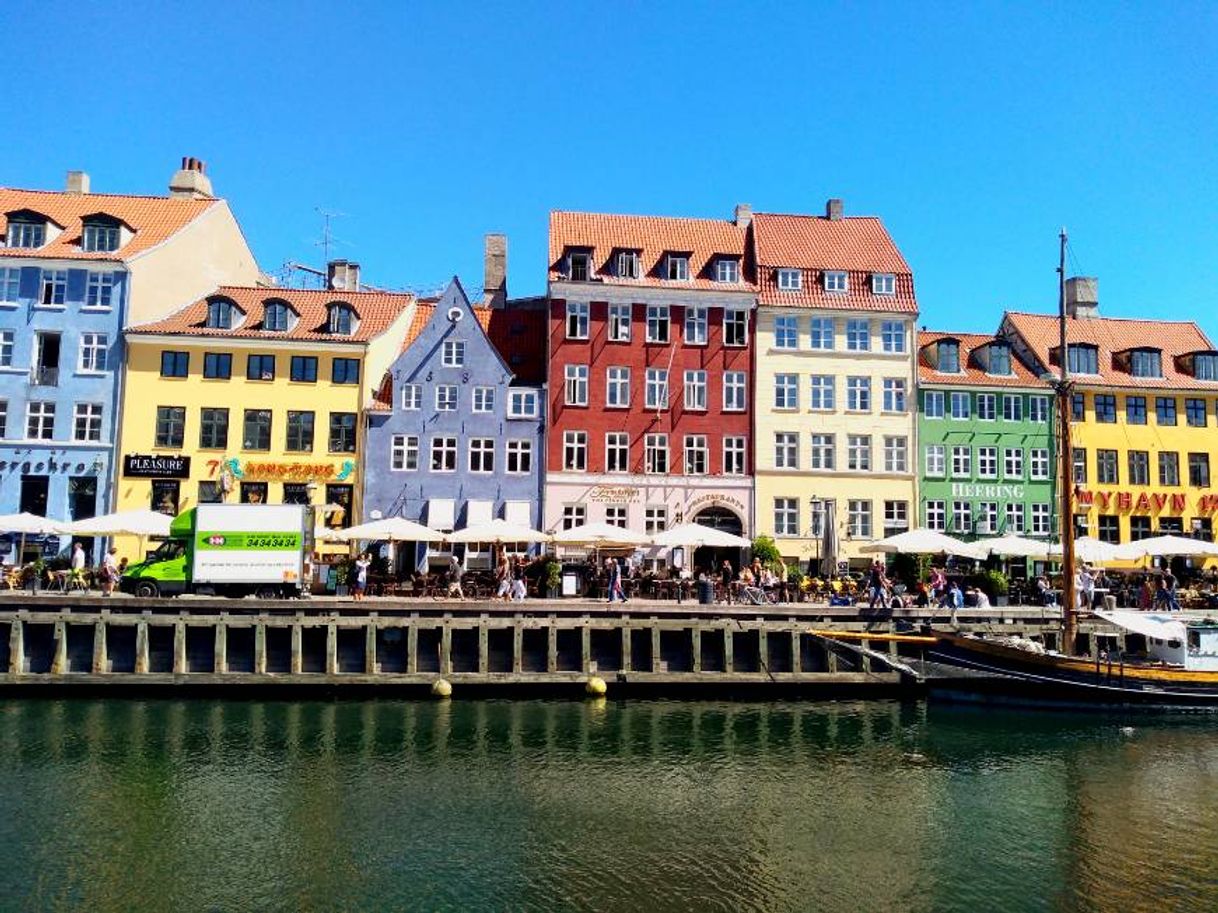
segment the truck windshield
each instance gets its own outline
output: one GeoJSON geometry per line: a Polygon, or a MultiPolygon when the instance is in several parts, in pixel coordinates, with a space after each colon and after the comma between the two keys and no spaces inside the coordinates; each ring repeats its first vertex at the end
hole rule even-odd
{"type": "Polygon", "coordinates": [[[151,556],[154,560],[161,561],[170,560],[179,557],[182,553],[184,549],[184,543],[179,540],[171,540],[164,541],[151,556]]]}

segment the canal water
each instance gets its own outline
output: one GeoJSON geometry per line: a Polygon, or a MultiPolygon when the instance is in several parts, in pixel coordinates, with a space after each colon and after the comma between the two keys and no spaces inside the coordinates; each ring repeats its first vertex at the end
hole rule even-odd
{"type": "Polygon", "coordinates": [[[1159,719],[1027,714],[889,702],[741,704],[674,702],[255,702],[43,699],[0,702],[0,910],[75,911],[763,911],[1218,910],[1218,717],[1159,719]]]}

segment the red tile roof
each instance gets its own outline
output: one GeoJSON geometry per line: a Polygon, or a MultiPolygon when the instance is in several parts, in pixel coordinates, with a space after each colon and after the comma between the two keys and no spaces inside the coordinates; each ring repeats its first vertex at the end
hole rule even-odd
{"type": "Polygon", "coordinates": [[[128,334],[162,334],[278,340],[300,340],[363,343],[383,333],[415,299],[414,294],[406,293],[290,289],[269,287],[222,286],[209,295],[160,320],[130,328],[128,334]],[[209,302],[218,299],[231,300],[246,314],[240,325],[229,329],[205,327],[209,302]],[[282,332],[261,329],[266,305],[273,301],[285,301],[300,317],[289,330],[282,332]],[[351,306],[358,318],[358,325],[350,336],[329,333],[327,329],[330,304],[342,302],[351,306]]]}
{"type": "MultiPolygon", "coordinates": [[[[1093,344],[1098,350],[1099,376],[1072,375],[1082,385],[1108,385],[1128,388],[1159,389],[1218,390],[1218,382],[1198,380],[1180,369],[1175,358],[1191,353],[1212,351],[1213,345],[1196,323],[1168,321],[1096,317],[1067,320],[1067,344],[1093,344]],[[1163,378],[1134,377],[1113,357],[1117,353],[1152,347],[1161,350],[1163,378]]],[[[1059,318],[1055,315],[1008,312],[1004,315],[1003,329],[1022,338],[1042,364],[1052,370],[1060,363],[1055,350],[1059,347],[1059,318]]]]}
{"type": "Polygon", "coordinates": [[[729,220],[623,215],[558,211],[551,211],[549,231],[549,275],[551,280],[566,279],[564,259],[567,249],[590,249],[593,256],[593,276],[598,281],[613,285],[751,291],[750,271],[745,261],[747,229],[729,220]],[[615,253],[620,250],[641,251],[641,279],[628,279],[615,276],[615,253]],[[679,281],[662,278],[666,252],[690,255],[690,279],[679,281]],[[724,255],[740,258],[740,283],[723,283],[714,281],[715,257],[724,255]]]}
{"type": "Polygon", "coordinates": [[[1012,375],[998,376],[987,374],[974,354],[977,349],[991,342],[1000,341],[1001,337],[979,334],[920,331],[917,338],[919,383],[926,384],[961,386],[1005,387],[1045,387],[1034,371],[1029,367],[1013,352],[1011,358],[1012,375]],[[932,357],[934,344],[944,339],[955,340],[959,343],[959,356],[962,372],[958,373],[938,372],[932,357]]]}
{"type": "Polygon", "coordinates": [[[44,217],[64,229],[52,241],[37,249],[0,247],[0,257],[38,257],[97,260],[127,260],[163,242],[210,208],[224,204],[215,198],[160,197],[88,193],[82,194],[36,190],[0,188],[0,233],[7,234],[7,214],[27,209],[44,217]],[[119,220],[133,230],[131,240],[114,252],[86,252],[80,249],[84,217],[101,213],[119,220]]]}
{"type": "Polygon", "coordinates": [[[757,213],[753,216],[753,233],[760,304],[768,305],[916,313],[918,309],[911,270],[880,220],[875,217],[844,217],[835,221],[822,216],[757,213]],[[779,290],[777,283],[778,268],[798,268],[803,272],[801,289],[797,291],[779,290]],[[876,295],[871,292],[871,276],[877,273],[890,273],[895,275],[895,295],[876,295]],[[848,272],[848,291],[843,294],[824,290],[823,271],[848,272]]]}

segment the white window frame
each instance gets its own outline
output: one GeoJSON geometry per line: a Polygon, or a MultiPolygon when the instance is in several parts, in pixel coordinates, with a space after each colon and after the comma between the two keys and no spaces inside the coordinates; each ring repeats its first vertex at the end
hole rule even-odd
{"type": "Polygon", "coordinates": [[[15,306],[20,302],[20,267],[0,267],[0,305],[15,306]]]}
{"type": "Polygon", "coordinates": [[[847,376],[847,396],[846,409],[850,412],[860,412],[865,413],[871,411],[871,378],[867,376],[847,376]]]}
{"type": "Polygon", "coordinates": [[[608,309],[608,340],[612,342],[627,342],[631,341],[632,325],[632,305],[624,303],[610,303],[608,309]]]}
{"type": "Polygon", "coordinates": [[[998,533],[998,501],[981,501],[977,503],[975,521],[974,525],[977,533],[983,535],[992,535],[998,533]]]}
{"type": "Polygon", "coordinates": [[[629,433],[622,431],[614,431],[605,433],[605,473],[629,473],[629,433]],[[612,458],[620,456],[620,460],[612,458]]]}
{"type": "Polygon", "coordinates": [[[924,392],[923,407],[923,414],[924,418],[932,420],[940,420],[944,418],[946,414],[946,405],[943,391],[931,391],[929,390],[924,392]],[[937,404],[937,406],[932,406],[932,404],[937,404]]]}
{"type": "Polygon", "coordinates": [[[773,348],[785,350],[797,350],[799,346],[799,320],[797,315],[779,315],[774,317],[773,348]]]}
{"type": "Polygon", "coordinates": [[[688,370],[684,371],[683,389],[684,410],[706,412],[708,407],[708,371],[700,370],[688,370]]]}
{"type": "Polygon", "coordinates": [[[436,435],[431,440],[429,468],[431,472],[440,473],[456,473],[458,466],[458,437],[446,435],[436,435]],[[440,459],[440,468],[436,468],[438,455],[440,459]]]}
{"type": "Polygon", "coordinates": [[[466,345],[464,341],[460,340],[444,340],[442,347],[442,367],[464,367],[465,363],[465,355],[466,345]]]}
{"type": "Polygon", "coordinates": [[[26,422],[26,440],[53,440],[56,415],[56,403],[52,401],[29,401],[27,405],[26,422]],[[33,432],[36,424],[36,433],[33,432]]]}
{"type": "Polygon", "coordinates": [[[1005,479],[1013,479],[1024,480],[1024,453],[1021,447],[1006,447],[1003,454],[1003,475],[1005,479]]]}
{"type": "Polygon", "coordinates": [[[996,421],[997,417],[997,395],[992,393],[985,393],[983,392],[976,395],[975,410],[976,420],[988,422],[996,421]]]}
{"type": "Polygon", "coordinates": [[[683,341],[685,345],[704,346],[708,344],[709,326],[708,310],[706,306],[696,305],[689,305],[684,308],[683,341]]]}
{"type": "Polygon", "coordinates": [[[508,419],[534,419],[538,417],[538,410],[539,398],[538,391],[531,389],[510,389],[508,400],[508,419]]]}
{"type": "Polygon", "coordinates": [[[565,307],[565,322],[566,338],[574,340],[585,340],[589,339],[590,315],[590,306],[588,302],[579,302],[567,301],[565,307]]]}
{"type": "Polygon", "coordinates": [[[971,478],[973,461],[972,456],[972,447],[968,445],[953,445],[951,451],[951,478],[971,478]]]}
{"type": "Polygon", "coordinates": [[[1018,395],[1004,394],[1002,397],[1002,415],[1004,421],[1013,422],[1023,422],[1023,401],[1022,396],[1018,395]]]}
{"type": "Polygon", "coordinates": [[[421,410],[422,390],[422,385],[415,383],[404,383],[401,389],[401,407],[402,411],[417,411],[421,410]]]}
{"type": "Polygon", "coordinates": [[[904,354],[907,350],[906,339],[907,335],[905,322],[897,320],[883,320],[881,324],[881,335],[882,351],[891,354],[904,354]]]}
{"type": "Polygon", "coordinates": [[[493,413],[495,401],[495,388],[491,386],[474,386],[472,394],[472,412],[476,414],[488,414],[493,413]]]}
{"type": "Polygon", "coordinates": [[[952,531],[956,533],[970,533],[973,527],[973,516],[971,502],[964,500],[954,500],[952,504],[952,531]]]}
{"type": "Polygon", "coordinates": [[[811,349],[817,351],[834,351],[836,344],[836,321],[834,317],[814,316],[810,319],[809,330],[809,344],[811,349]]]}
{"type": "Polygon", "coordinates": [[[563,506],[562,529],[566,530],[579,526],[585,525],[587,521],[587,516],[586,505],[580,504],[568,504],[563,506]]]}
{"type": "Polygon", "coordinates": [[[847,439],[847,471],[868,472],[872,469],[872,436],[868,434],[848,434],[847,439]]]}
{"type": "Polygon", "coordinates": [[[895,295],[895,274],[889,273],[874,273],[872,276],[872,291],[873,295],[891,296],[895,295]]]}
{"type": "Polygon", "coordinates": [[[667,474],[670,467],[668,437],[667,433],[652,433],[644,436],[644,473],[649,474],[667,474]]]}
{"type": "Polygon", "coordinates": [[[623,505],[609,505],[605,507],[605,523],[611,526],[615,526],[619,528],[625,529],[627,525],[627,507],[623,505]]]}
{"type": "Polygon", "coordinates": [[[742,412],[747,411],[747,377],[745,372],[735,371],[729,371],[723,373],[723,412],[742,412]]]}
{"type": "Polygon", "coordinates": [[[800,291],[802,288],[802,270],[793,268],[778,268],[776,279],[778,289],[784,291],[800,291]]]}
{"type": "Polygon", "coordinates": [[[74,441],[83,442],[101,442],[102,430],[104,406],[99,403],[92,403],[76,402],[74,406],[72,433],[74,441]],[[82,418],[85,423],[85,437],[79,434],[82,418]]]}
{"type": "Polygon", "coordinates": [[[567,276],[570,281],[589,281],[592,276],[592,259],[591,254],[585,251],[575,251],[568,254],[568,267],[567,276]],[[582,272],[583,276],[578,276],[577,272],[582,272]]]}
{"type": "Polygon", "coordinates": [[[747,475],[747,438],[743,436],[724,436],[723,441],[723,458],[722,471],[723,475],[742,476],[747,475]]]}
{"type": "Polygon", "coordinates": [[[815,432],[810,435],[810,469],[820,471],[834,471],[836,467],[836,435],[832,433],[815,432]]]}
{"type": "Polygon", "coordinates": [[[799,436],[798,432],[776,431],[774,435],[774,465],[775,469],[795,471],[799,469],[799,436]]]}
{"type": "Polygon", "coordinates": [[[96,373],[104,373],[107,369],[108,335],[103,333],[84,332],[80,334],[79,343],[77,370],[81,372],[96,373]]]}
{"type": "Polygon", "coordinates": [[[908,458],[908,437],[898,435],[896,436],[884,436],[884,466],[886,472],[899,473],[904,473],[908,472],[909,463],[908,458]]]}
{"type": "Polygon", "coordinates": [[[630,404],[631,384],[631,369],[627,366],[614,366],[606,367],[606,408],[615,409],[628,408],[630,404]]]}
{"type": "Polygon", "coordinates": [[[924,467],[924,474],[929,477],[940,478],[946,478],[946,446],[942,444],[929,444],[925,446],[924,467]]]}
{"type": "Polygon", "coordinates": [[[1034,481],[1044,481],[1050,479],[1050,452],[1048,448],[1032,448],[1029,452],[1029,480],[1034,481]]]}
{"type": "Polygon", "coordinates": [[[566,405],[586,407],[588,403],[589,391],[589,366],[585,364],[567,364],[564,369],[564,401],[566,405]]]}
{"type": "Polygon", "coordinates": [[[494,473],[496,451],[495,438],[474,437],[469,439],[469,443],[467,451],[468,471],[473,474],[484,475],[494,473]]]}
{"type": "Polygon", "coordinates": [[[740,281],[739,276],[740,273],[738,260],[730,257],[719,257],[716,261],[716,281],[720,283],[736,283],[740,281]]]}
{"type": "Polygon", "coordinates": [[[774,377],[773,400],[775,411],[792,411],[799,409],[799,375],[794,373],[776,373],[774,377]]]}
{"type": "Polygon", "coordinates": [[[969,420],[972,413],[972,398],[970,393],[966,391],[953,391],[950,395],[950,409],[949,416],[950,420],[963,421],[969,420]],[[959,404],[963,404],[964,408],[963,413],[959,412],[957,406],[959,404]]]}
{"type": "Polygon", "coordinates": [[[588,461],[588,435],[586,431],[577,430],[573,431],[565,431],[563,439],[563,449],[562,472],[586,472],[588,461]]]}
{"type": "Polygon", "coordinates": [[[655,344],[669,344],[671,340],[671,315],[669,306],[662,304],[647,304],[646,310],[645,342],[655,344]]]}
{"type": "Polygon", "coordinates": [[[671,254],[666,255],[665,276],[668,281],[679,281],[684,282],[690,280],[690,262],[689,257],[671,254]]]}
{"type": "Polygon", "coordinates": [[[648,535],[654,535],[666,531],[668,524],[668,506],[648,506],[644,508],[644,532],[648,535]]]}
{"type": "Polygon", "coordinates": [[[645,408],[649,410],[664,411],[668,409],[670,398],[668,370],[663,368],[647,368],[645,372],[645,408]]]}
{"type": "Polygon", "coordinates": [[[507,439],[505,447],[505,472],[510,475],[528,475],[532,473],[533,441],[529,439],[507,439]]]}
{"type": "Polygon", "coordinates": [[[924,518],[926,527],[932,531],[946,532],[946,503],[942,500],[927,500],[924,506],[924,518]]]}
{"type": "Polygon", "coordinates": [[[856,500],[852,499],[847,501],[847,527],[848,537],[852,539],[872,539],[874,534],[873,507],[871,500],[856,500]]]}
{"type": "Polygon", "coordinates": [[[901,378],[883,378],[883,411],[890,413],[905,413],[907,409],[907,396],[906,381],[901,378]]]}
{"type": "Polygon", "coordinates": [[[977,478],[990,480],[999,479],[999,458],[997,445],[981,445],[976,448],[976,472],[977,478]]]}
{"type": "Polygon", "coordinates": [[[458,410],[459,404],[459,397],[458,384],[438,384],[435,389],[435,408],[437,412],[454,412],[458,410]]]}
{"type": "Polygon", "coordinates": [[[836,294],[844,294],[849,292],[849,280],[847,271],[835,270],[826,270],[823,274],[823,287],[826,292],[836,294]]]}
{"type": "Polygon", "coordinates": [[[1024,525],[1025,519],[1024,506],[1022,502],[1014,501],[1008,501],[1005,506],[1005,532],[1010,535],[1022,535],[1025,530],[1024,525]]]}
{"type": "Polygon", "coordinates": [[[636,280],[641,277],[641,256],[637,250],[622,250],[617,253],[616,264],[616,275],[620,278],[636,280]]]}
{"type": "Polygon", "coordinates": [[[776,538],[791,538],[800,536],[799,499],[791,497],[777,497],[773,499],[774,519],[774,530],[776,538]]]}
{"type": "Polygon", "coordinates": [[[814,411],[831,412],[836,409],[836,375],[810,375],[810,386],[809,409],[814,411]]]}
{"type": "Polygon", "coordinates": [[[40,308],[63,309],[66,305],[66,295],[68,271],[61,269],[42,269],[39,291],[39,296],[35,306],[40,308]]]}
{"type": "Polygon", "coordinates": [[[1035,423],[1048,423],[1050,414],[1050,398],[1045,396],[1031,396],[1029,399],[1028,409],[1029,421],[1035,423]]]}
{"type": "Polygon", "coordinates": [[[1031,536],[1049,536],[1051,532],[1051,504],[1044,502],[1036,502],[1031,505],[1031,536]]]}
{"type": "Polygon", "coordinates": [[[391,459],[390,470],[396,472],[417,471],[419,462],[419,435],[394,434],[391,439],[391,459]]]}
{"type": "Polygon", "coordinates": [[[697,476],[708,475],[710,470],[708,436],[700,434],[685,435],[683,445],[683,474],[697,476]]]}
{"type": "Polygon", "coordinates": [[[110,271],[89,271],[87,275],[86,290],[84,309],[92,311],[110,311],[113,306],[113,296],[115,281],[115,274],[110,271]]]}
{"type": "Polygon", "coordinates": [[[723,322],[722,329],[724,346],[730,348],[742,348],[748,345],[748,312],[747,308],[727,307],[723,310],[723,322]]]}
{"type": "Polygon", "coordinates": [[[871,319],[851,318],[846,320],[846,350],[853,352],[871,352],[871,319]]]}

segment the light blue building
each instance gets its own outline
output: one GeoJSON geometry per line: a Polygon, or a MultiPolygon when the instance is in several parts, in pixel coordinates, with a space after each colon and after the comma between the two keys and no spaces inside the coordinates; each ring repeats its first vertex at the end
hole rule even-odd
{"type": "MultiPolygon", "coordinates": [[[[368,412],[364,505],[365,518],[400,516],[447,532],[499,518],[539,529],[543,476],[543,385],[545,334],[545,312],[492,298],[493,306],[473,306],[456,278],[435,303],[422,302],[403,351],[390,368],[376,403],[368,412]]],[[[448,562],[448,552],[409,545],[398,552],[398,571],[448,562]]],[[[462,558],[469,567],[490,567],[492,556],[488,546],[470,546],[462,558]]]]}

